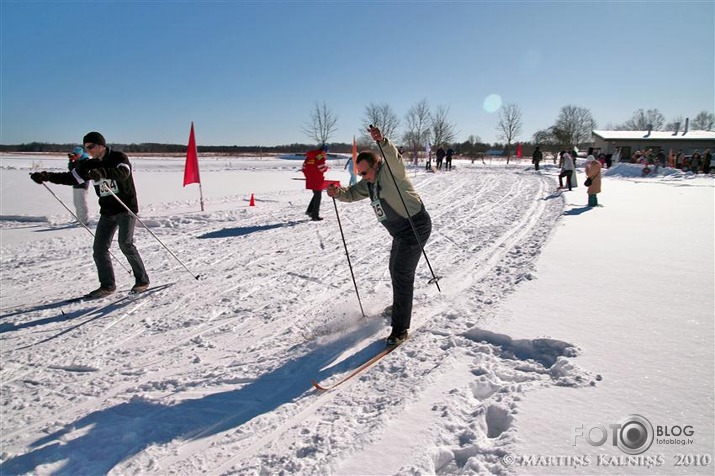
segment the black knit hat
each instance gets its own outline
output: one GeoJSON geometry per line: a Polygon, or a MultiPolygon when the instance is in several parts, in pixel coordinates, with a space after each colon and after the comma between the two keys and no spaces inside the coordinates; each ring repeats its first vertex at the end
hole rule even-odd
{"type": "Polygon", "coordinates": [[[106,146],[106,141],[102,134],[98,132],[94,131],[86,134],[83,139],[83,144],[91,143],[103,146],[106,146]]]}

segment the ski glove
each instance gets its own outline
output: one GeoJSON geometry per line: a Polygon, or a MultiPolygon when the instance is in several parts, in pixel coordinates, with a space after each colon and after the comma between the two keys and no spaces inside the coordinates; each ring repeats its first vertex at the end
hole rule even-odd
{"type": "Polygon", "coordinates": [[[104,178],[105,178],[105,173],[104,175],[103,169],[97,168],[96,168],[87,171],[87,178],[96,181],[98,181],[104,178]]]}
{"type": "Polygon", "coordinates": [[[44,171],[40,171],[42,172],[35,172],[30,174],[30,178],[35,182],[39,184],[41,184],[44,182],[49,181],[49,176],[48,172],[44,171]]]}

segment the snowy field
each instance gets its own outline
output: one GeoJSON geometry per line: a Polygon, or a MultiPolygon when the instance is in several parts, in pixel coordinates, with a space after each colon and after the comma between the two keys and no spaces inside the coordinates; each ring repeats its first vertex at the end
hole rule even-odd
{"type": "MultiPolygon", "coordinates": [[[[154,287],[141,296],[126,296],[134,280],[115,263],[119,293],[102,301],[68,304],[61,302],[98,287],[92,256],[92,239],[46,189],[27,177],[33,167],[64,171],[67,162],[60,156],[0,155],[1,312],[0,317],[2,405],[0,473],[48,475],[221,474],[498,474],[714,474],[714,395],[714,178],[672,172],[640,179],[640,166],[620,165],[605,174],[599,208],[587,209],[584,185],[571,192],[555,192],[557,170],[549,164],[538,174],[525,161],[519,164],[455,162],[456,171],[435,173],[409,169],[435,225],[425,251],[441,280],[439,293],[423,259],[418,268],[411,338],[387,357],[333,392],[319,393],[310,380],[330,385],[379,351],[389,330],[381,312],[392,299],[387,263],[390,239],[365,202],[337,205],[366,317],[362,317],[347,264],[333,202],[324,195],[321,222],[310,222],[303,213],[311,196],[300,179],[300,162],[268,158],[200,158],[206,212],[200,212],[198,185],[182,187],[183,158],[132,158],[142,221],[189,269],[185,269],[141,226],[134,235],[154,287]]],[[[327,178],[348,182],[343,161],[334,160],[327,178]]],[[[73,210],[70,187],[47,185],[73,210]]],[[[90,196],[91,212],[97,217],[96,197],[90,196]]],[[[126,263],[115,244],[113,253],[126,263]]]]}

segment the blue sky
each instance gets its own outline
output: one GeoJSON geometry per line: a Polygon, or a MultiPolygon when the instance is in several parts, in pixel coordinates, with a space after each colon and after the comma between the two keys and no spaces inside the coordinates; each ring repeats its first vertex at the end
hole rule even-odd
{"type": "Polygon", "coordinates": [[[301,130],[316,102],[324,102],[339,117],[333,142],[350,142],[360,131],[367,104],[389,104],[401,120],[410,107],[425,98],[432,107],[448,106],[460,142],[473,134],[490,143],[497,140],[498,112],[485,111],[484,100],[493,94],[522,108],[524,133],[517,140],[531,140],[534,132],[552,126],[562,106],[571,104],[590,109],[598,127],[624,122],[638,109],[659,109],[668,121],[715,109],[715,1],[457,1],[453,2],[301,1],[20,1],[0,0],[2,66],[0,143],[80,141],[85,131],[100,130],[111,143],[187,143],[190,124],[194,120],[198,145],[276,145],[311,141],[301,130]]]}

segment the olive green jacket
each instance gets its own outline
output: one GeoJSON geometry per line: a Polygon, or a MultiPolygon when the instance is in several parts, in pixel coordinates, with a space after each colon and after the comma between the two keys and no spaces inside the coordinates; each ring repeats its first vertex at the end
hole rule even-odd
{"type": "MultiPolygon", "coordinates": [[[[385,157],[389,165],[389,169],[382,159],[380,163],[376,180],[372,187],[373,199],[379,199],[387,214],[387,221],[400,221],[407,218],[405,207],[402,203],[398,189],[402,196],[409,211],[409,216],[413,216],[423,209],[423,204],[413,185],[407,175],[405,166],[396,148],[388,139],[384,138],[381,144],[385,157]],[[394,176],[395,180],[391,177],[390,170],[394,176]]],[[[371,198],[370,187],[367,180],[362,180],[354,185],[341,188],[335,198],[343,202],[350,202],[371,198]]]]}

